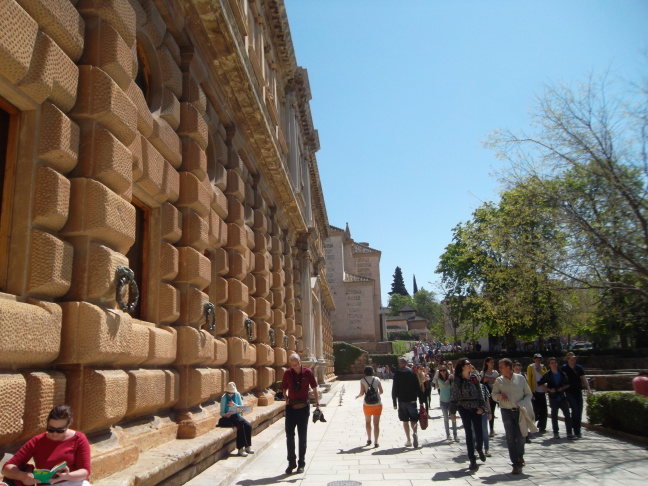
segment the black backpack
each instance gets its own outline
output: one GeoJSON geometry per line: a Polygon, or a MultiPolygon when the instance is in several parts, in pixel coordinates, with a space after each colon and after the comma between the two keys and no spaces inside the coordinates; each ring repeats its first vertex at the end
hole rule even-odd
{"type": "Polygon", "coordinates": [[[368,386],[367,390],[365,392],[364,399],[366,404],[376,404],[380,402],[380,398],[377,390],[372,386],[375,381],[375,377],[371,384],[364,378],[368,386]]]}

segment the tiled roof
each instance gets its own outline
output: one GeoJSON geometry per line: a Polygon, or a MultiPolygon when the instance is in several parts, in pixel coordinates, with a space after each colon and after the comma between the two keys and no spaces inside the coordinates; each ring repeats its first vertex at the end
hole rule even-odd
{"type": "Polygon", "coordinates": [[[346,272],[344,272],[344,282],[372,282],[375,280],[370,278],[364,277],[346,272]]]}
{"type": "Polygon", "coordinates": [[[372,248],[368,246],[362,245],[359,244],[354,242],[352,246],[353,252],[358,253],[381,253],[380,251],[372,248]]]}
{"type": "Polygon", "coordinates": [[[412,305],[406,304],[397,311],[400,312],[407,312],[416,311],[416,309],[411,306],[412,305]]]}

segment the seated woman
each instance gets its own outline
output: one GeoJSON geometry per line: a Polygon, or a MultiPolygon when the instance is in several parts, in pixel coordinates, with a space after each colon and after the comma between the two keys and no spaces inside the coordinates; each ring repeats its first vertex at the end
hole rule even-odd
{"type": "Polygon", "coordinates": [[[240,413],[230,412],[229,407],[243,407],[242,395],[237,391],[235,382],[229,382],[226,388],[226,392],[221,399],[221,417],[218,423],[218,427],[237,427],[237,433],[236,446],[238,450],[238,455],[244,457],[255,452],[251,448],[251,443],[252,427],[249,421],[243,418],[240,413]]]}
{"type": "Polygon", "coordinates": [[[90,447],[86,436],[82,433],[69,428],[73,420],[72,410],[66,405],[59,405],[51,410],[47,419],[46,432],[37,435],[27,442],[2,468],[3,477],[26,485],[33,485],[39,483],[27,466],[28,462],[33,458],[36,469],[51,469],[63,462],[68,465],[51,478],[50,483],[62,486],[89,486],[87,479],[90,474],[91,464],[90,447]]]}

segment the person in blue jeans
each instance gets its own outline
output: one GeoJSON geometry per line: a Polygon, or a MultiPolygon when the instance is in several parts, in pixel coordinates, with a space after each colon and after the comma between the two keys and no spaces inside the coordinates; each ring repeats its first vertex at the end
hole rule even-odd
{"type": "MultiPolygon", "coordinates": [[[[446,365],[441,365],[438,370],[438,374],[435,383],[439,391],[440,405],[443,415],[447,439],[451,440],[450,431],[450,424],[449,411],[451,391],[453,375],[449,374],[446,365]]],[[[452,421],[452,428],[454,441],[458,442],[457,430],[457,426],[455,421],[452,421]]]]}
{"type": "Polygon", "coordinates": [[[568,401],[565,392],[570,386],[570,381],[566,374],[562,371],[558,369],[557,359],[553,357],[549,359],[549,371],[545,373],[538,383],[548,393],[554,439],[560,439],[559,430],[558,411],[561,410],[564,416],[568,439],[575,439],[576,437],[573,433],[572,421],[568,401]]]}
{"type": "Polygon", "coordinates": [[[576,363],[576,356],[572,351],[566,354],[567,362],[560,368],[567,376],[569,380],[570,386],[566,391],[566,397],[571,410],[573,430],[576,438],[582,438],[581,431],[583,404],[583,389],[586,388],[588,396],[592,393],[583,368],[582,366],[576,363]]]}

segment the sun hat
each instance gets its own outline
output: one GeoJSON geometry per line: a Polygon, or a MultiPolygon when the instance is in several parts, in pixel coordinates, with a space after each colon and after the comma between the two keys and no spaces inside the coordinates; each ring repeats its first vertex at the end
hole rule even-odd
{"type": "Polygon", "coordinates": [[[536,353],[534,356],[534,360],[536,358],[543,358],[543,357],[540,353],[536,353]]]}
{"type": "Polygon", "coordinates": [[[237,393],[237,391],[236,384],[233,382],[229,382],[226,387],[226,393],[237,393]]]}

